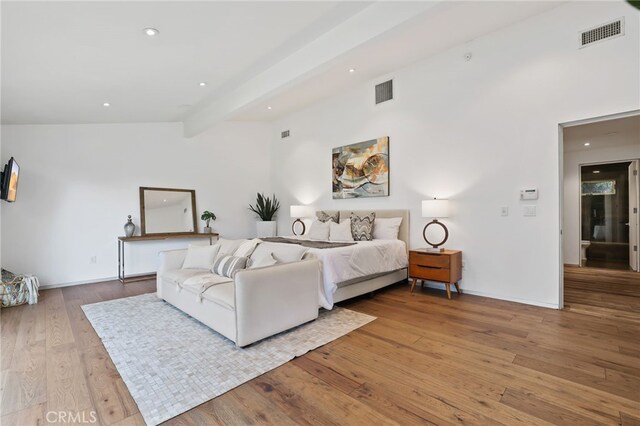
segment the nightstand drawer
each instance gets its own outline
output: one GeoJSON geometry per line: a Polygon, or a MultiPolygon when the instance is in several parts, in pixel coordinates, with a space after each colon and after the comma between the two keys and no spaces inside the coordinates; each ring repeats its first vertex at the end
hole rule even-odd
{"type": "Polygon", "coordinates": [[[426,253],[419,253],[411,251],[410,254],[410,264],[414,264],[422,266],[428,266],[442,268],[449,268],[450,264],[450,256],[437,254],[437,253],[432,254],[426,253]]]}
{"type": "Polygon", "coordinates": [[[413,264],[410,267],[410,276],[414,278],[437,281],[445,282],[449,282],[450,276],[450,271],[448,268],[444,269],[413,264]]]}

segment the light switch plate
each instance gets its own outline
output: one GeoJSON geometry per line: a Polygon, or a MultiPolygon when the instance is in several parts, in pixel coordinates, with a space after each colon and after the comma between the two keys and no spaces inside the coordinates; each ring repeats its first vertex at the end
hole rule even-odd
{"type": "Polygon", "coordinates": [[[530,217],[532,217],[536,216],[536,206],[534,205],[527,205],[523,206],[523,216],[530,217]]]}
{"type": "Polygon", "coordinates": [[[508,216],[509,214],[509,208],[505,206],[504,206],[502,207],[501,208],[501,216],[508,216]]]}

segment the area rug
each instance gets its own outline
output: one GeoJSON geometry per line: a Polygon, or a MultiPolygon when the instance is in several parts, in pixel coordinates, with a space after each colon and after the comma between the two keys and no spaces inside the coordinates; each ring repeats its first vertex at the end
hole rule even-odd
{"type": "Polygon", "coordinates": [[[311,350],[330,342],[372,321],[375,317],[340,308],[322,312],[317,320],[264,340],[243,349],[237,348],[234,343],[160,299],[154,293],[81,306],[102,341],[147,424],[156,425],[220,395],[311,350]]]}

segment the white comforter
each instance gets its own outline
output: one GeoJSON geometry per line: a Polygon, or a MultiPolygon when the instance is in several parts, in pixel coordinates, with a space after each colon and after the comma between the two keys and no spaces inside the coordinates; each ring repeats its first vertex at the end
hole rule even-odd
{"type": "Polygon", "coordinates": [[[372,241],[360,241],[355,245],[343,247],[326,249],[309,249],[305,257],[314,257],[321,260],[323,281],[322,286],[319,290],[320,305],[326,309],[333,309],[333,295],[337,289],[337,283],[356,278],[379,273],[388,272],[407,267],[408,263],[405,243],[401,240],[374,240],[372,241]]]}

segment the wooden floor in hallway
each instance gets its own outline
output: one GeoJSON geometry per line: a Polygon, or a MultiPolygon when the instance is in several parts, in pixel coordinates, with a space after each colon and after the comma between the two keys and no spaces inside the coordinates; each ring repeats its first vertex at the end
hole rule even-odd
{"type": "MultiPolygon", "coordinates": [[[[167,422],[173,425],[238,424],[316,425],[333,424],[481,424],[526,425],[545,424],[588,425],[605,424],[640,425],[640,327],[631,309],[626,316],[591,315],[571,310],[560,311],[463,294],[448,300],[445,292],[426,288],[410,293],[407,283],[382,290],[372,298],[362,298],[342,305],[347,308],[377,316],[376,320],[353,332],[242,385],[167,422]]],[[[42,291],[40,303],[1,310],[2,343],[1,360],[2,426],[47,424],[48,411],[83,412],[86,419],[95,411],[98,425],[137,425],[143,423],[136,404],[105,349],[80,308],[86,304],[154,291],[154,280],[122,285],[117,281],[42,291]]]]}
{"type": "Polygon", "coordinates": [[[640,273],[631,271],[624,271],[600,268],[566,266],[564,272],[564,295],[565,309],[590,315],[597,316],[622,318],[631,321],[638,321],[640,316],[640,273]]]}

